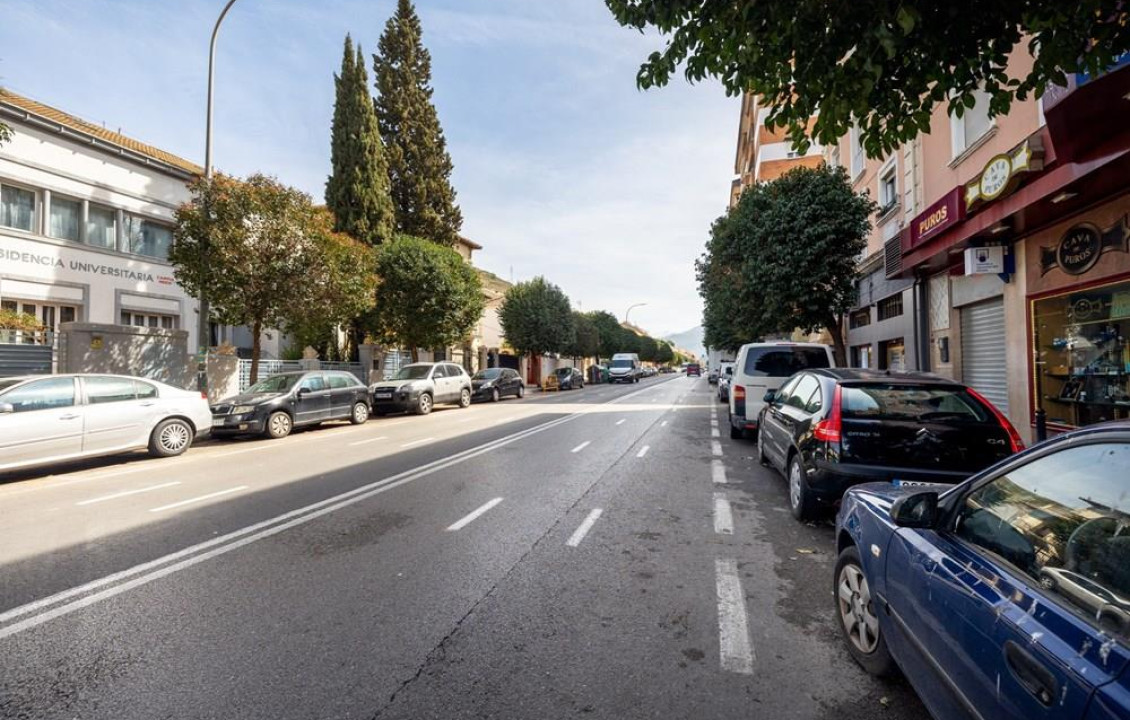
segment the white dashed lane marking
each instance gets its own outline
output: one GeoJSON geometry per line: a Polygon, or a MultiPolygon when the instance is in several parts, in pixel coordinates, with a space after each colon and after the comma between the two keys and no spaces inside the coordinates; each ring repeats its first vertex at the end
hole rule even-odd
{"type": "Polygon", "coordinates": [[[571,547],[578,547],[586,536],[602,513],[602,509],[597,508],[592,510],[581,524],[568,540],[566,544],[571,547]]]}

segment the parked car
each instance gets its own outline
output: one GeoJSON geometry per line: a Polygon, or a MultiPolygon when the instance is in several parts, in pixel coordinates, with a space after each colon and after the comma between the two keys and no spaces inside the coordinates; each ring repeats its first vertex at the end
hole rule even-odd
{"type": "Polygon", "coordinates": [[[525,384],[518,372],[509,368],[489,368],[477,372],[471,377],[472,395],[473,400],[486,400],[497,402],[504,397],[510,395],[520,398],[525,395],[525,384]]]}
{"type": "Polygon", "coordinates": [[[788,480],[790,509],[798,519],[808,519],[820,506],[838,501],[849,486],[869,481],[897,481],[905,483],[957,483],[1024,448],[1017,431],[994,406],[970,388],[959,383],[919,373],[891,373],[853,369],[818,369],[796,374],[777,391],[767,391],[759,424],[758,455],[762,462],[781,471],[788,480]]]}
{"type": "Polygon", "coordinates": [[[584,375],[579,369],[571,367],[564,367],[555,369],[555,373],[558,383],[559,390],[566,390],[579,389],[584,387],[584,375]]]}
{"type": "Polygon", "coordinates": [[[798,372],[809,369],[835,367],[832,348],[824,344],[771,342],[744,344],[739,350],[735,361],[728,402],[728,416],[730,427],[730,438],[735,439],[746,437],[750,433],[756,433],[766,391],[778,389],[784,381],[798,372]]]}
{"type": "Polygon", "coordinates": [[[720,369],[719,377],[717,385],[717,394],[719,402],[727,402],[729,397],[729,392],[730,386],[733,376],[733,363],[723,363],[720,369]]]}
{"type": "Polygon", "coordinates": [[[861,485],[846,492],[836,523],[838,556],[834,577],[835,614],[851,655],[867,672],[882,676],[900,668],[935,719],[972,718],[1015,720],[1050,718],[1124,719],[1130,717],[1130,510],[1130,421],[1093,426],[1040,444],[953,487],[915,487],[888,483],[861,485]]]}
{"type": "Polygon", "coordinates": [[[609,365],[609,382],[614,383],[622,382],[637,383],[640,381],[640,363],[638,354],[634,353],[616,353],[613,356],[609,365]]]}
{"type": "Polygon", "coordinates": [[[332,420],[348,420],[354,424],[363,424],[370,418],[371,404],[368,389],[352,373],[340,371],[309,371],[281,373],[265,378],[238,395],[222,399],[211,407],[213,432],[216,436],[229,436],[249,434],[263,434],[272,439],[280,439],[290,434],[293,428],[313,425],[332,420]]]}
{"type": "Polygon", "coordinates": [[[148,379],[117,375],[66,374],[49,376],[25,376],[0,378],[0,471],[48,464],[64,460],[113,454],[144,448],[155,457],[177,456],[185,452],[196,438],[206,435],[211,431],[211,417],[207,402],[200,394],[148,379]]]}
{"type": "Polygon", "coordinates": [[[686,371],[687,377],[694,376],[701,377],[701,366],[697,363],[690,363],[686,365],[686,371]]]}
{"type": "Polygon", "coordinates": [[[707,378],[709,384],[717,384],[719,377],[719,372],[717,368],[712,368],[708,371],[707,378]]]}
{"type": "Polygon", "coordinates": [[[446,362],[430,363],[424,362],[410,364],[402,367],[393,379],[376,383],[371,386],[374,414],[381,415],[399,411],[424,415],[429,414],[436,404],[453,403],[465,408],[470,406],[473,390],[471,378],[461,366],[446,362]]]}

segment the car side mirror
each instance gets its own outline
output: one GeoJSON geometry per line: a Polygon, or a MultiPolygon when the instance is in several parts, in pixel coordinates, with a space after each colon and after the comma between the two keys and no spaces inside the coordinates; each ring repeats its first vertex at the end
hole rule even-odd
{"type": "Polygon", "coordinates": [[[14,405],[10,403],[0,403],[0,414],[10,414],[15,412],[14,405]]]}
{"type": "Polygon", "coordinates": [[[936,526],[939,517],[938,508],[939,493],[932,491],[925,491],[902,497],[894,502],[890,511],[892,520],[896,526],[910,528],[932,528],[936,526]]]}
{"type": "Polygon", "coordinates": [[[776,398],[777,394],[775,390],[768,390],[763,397],[763,401],[767,404],[773,403],[776,398]]]}
{"type": "Polygon", "coordinates": [[[296,397],[301,398],[310,393],[310,389],[306,387],[302,387],[297,390],[296,397]]]}

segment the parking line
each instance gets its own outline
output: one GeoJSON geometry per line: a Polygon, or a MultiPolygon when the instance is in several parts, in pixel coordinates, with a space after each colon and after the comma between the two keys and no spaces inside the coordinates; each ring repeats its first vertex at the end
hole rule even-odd
{"type": "Polygon", "coordinates": [[[249,486],[240,486],[185,500],[151,509],[148,511],[155,513],[184,506],[247,489],[249,486]]]}
{"type": "Polygon", "coordinates": [[[470,513],[455,523],[446,528],[447,531],[457,531],[466,526],[497,505],[502,502],[503,498],[499,497],[491,500],[470,513]]]}
{"type": "Polygon", "coordinates": [[[153,486],[120,492],[112,494],[89,499],[75,503],[76,506],[83,506],[102,502],[114,499],[148,492],[181,484],[178,480],[153,486]]]}
{"type": "Polygon", "coordinates": [[[714,529],[717,534],[733,535],[733,519],[731,506],[725,494],[720,492],[716,492],[713,497],[714,503],[714,529]]]}
{"type": "Polygon", "coordinates": [[[711,442],[712,454],[716,457],[721,457],[723,453],[721,443],[717,440],[712,440],[711,442]]]}
{"type": "Polygon", "coordinates": [[[578,547],[602,513],[602,509],[596,508],[591,511],[585,519],[568,540],[566,544],[571,547],[578,547]]]}
{"type": "Polygon", "coordinates": [[[350,446],[356,446],[370,443],[389,439],[385,436],[380,436],[373,438],[349,443],[350,446]]]}
{"type": "Polygon", "coordinates": [[[661,422],[661,427],[663,427],[667,426],[668,422],[668,421],[665,420],[661,422]]]}
{"type": "Polygon", "coordinates": [[[712,479],[715,484],[727,484],[727,479],[726,472],[724,464],[719,460],[712,460],[711,468],[712,472],[712,479]]]}
{"type": "Polygon", "coordinates": [[[716,589],[718,601],[718,612],[720,643],[720,661],[723,669],[732,672],[744,674],[753,674],[754,651],[749,637],[748,622],[743,591],[738,574],[737,561],[733,559],[716,559],[716,589]]]}
{"type": "Polygon", "coordinates": [[[711,430],[711,437],[714,438],[718,438],[720,437],[720,433],[718,428],[714,426],[711,430]]]}
{"type": "Polygon", "coordinates": [[[426,443],[436,439],[433,437],[428,437],[418,440],[417,440],[402,444],[400,447],[403,448],[407,448],[426,443]]]}
{"type": "Polygon", "coordinates": [[[572,453],[577,453],[581,451],[589,445],[591,441],[586,441],[571,450],[572,453]]]}
{"type": "Polygon", "coordinates": [[[625,419],[620,419],[614,424],[618,426],[624,423],[625,421],[625,419]]]}
{"type": "Polygon", "coordinates": [[[641,449],[636,456],[638,458],[643,458],[648,452],[651,446],[645,445],[641,449]]]}

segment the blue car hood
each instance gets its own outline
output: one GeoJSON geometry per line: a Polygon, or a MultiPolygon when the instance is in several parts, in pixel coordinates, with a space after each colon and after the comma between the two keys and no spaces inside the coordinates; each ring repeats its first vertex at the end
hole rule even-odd
{"type": "Polygon", "coordinates": [[[900,498],[928,490],[934,490],[940,493],[953,488],[953,485],[941,484],[896,485],[890,482],[873,482],[850,487],[847,493],[854,496],[860,501],[880,511],[885,515],[889,515],[889,511],[894,502],[900,498]]]}

